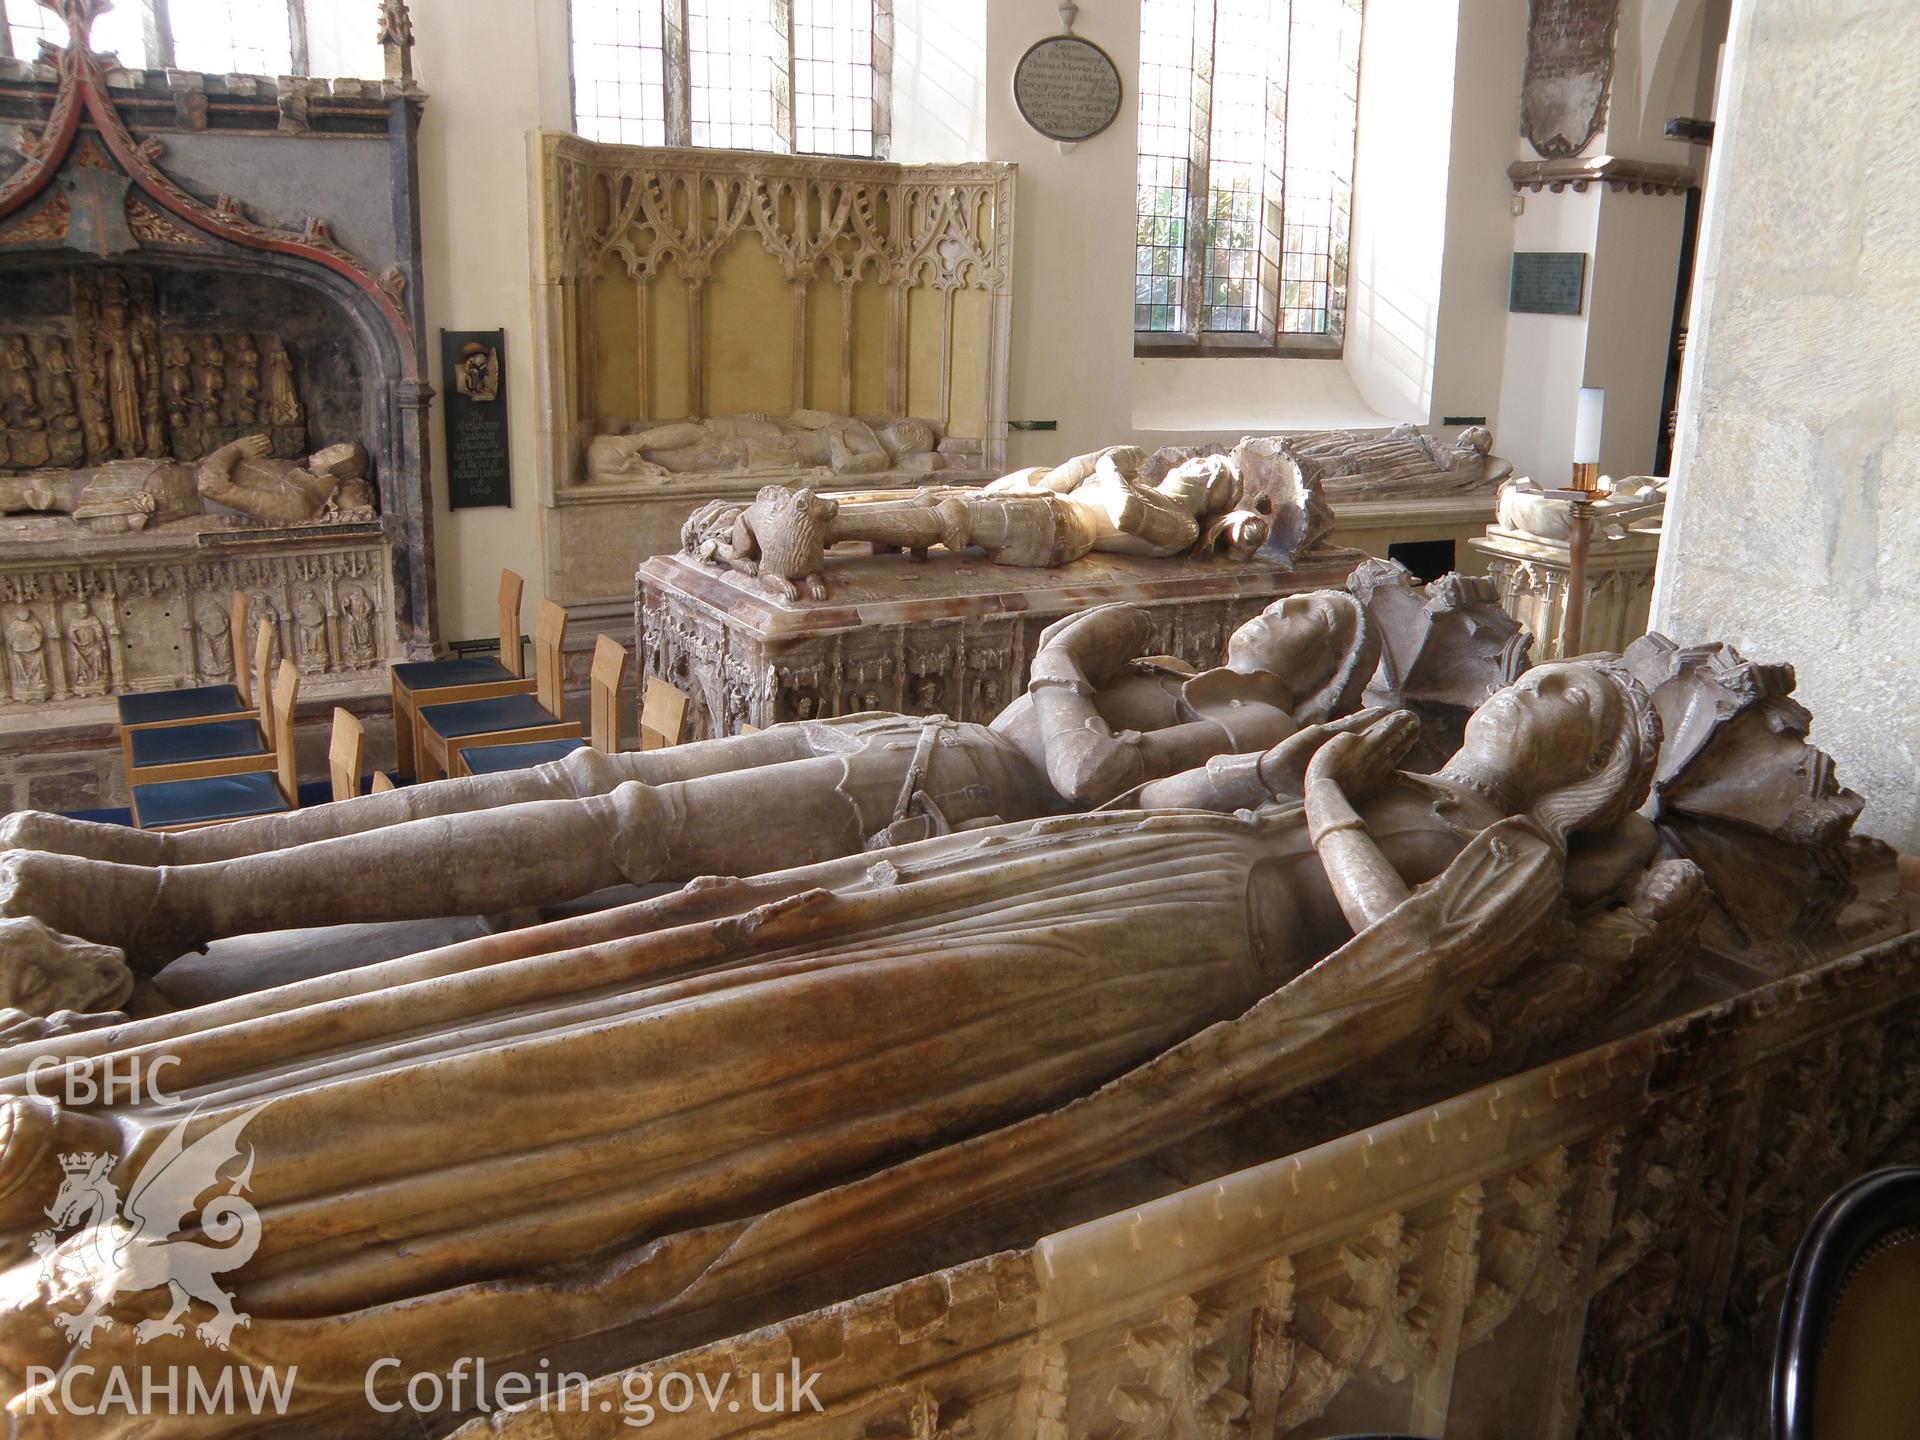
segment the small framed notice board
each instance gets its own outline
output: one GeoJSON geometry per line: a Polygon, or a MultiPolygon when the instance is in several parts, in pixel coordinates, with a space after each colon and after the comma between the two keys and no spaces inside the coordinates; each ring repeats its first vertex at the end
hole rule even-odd
{"type": "Polygon", "coordinates": [[[443,406],[450,509],[512,506],[503,330],[476,332],[441,330],[443,406]]]}
{"type": "Polygon", "coordinates": [[[1512,259],[1509,312],[1578,316],[1583,312],[1585,276],[1588,256],[1583,252],[1514,252],[1512,259]]]}

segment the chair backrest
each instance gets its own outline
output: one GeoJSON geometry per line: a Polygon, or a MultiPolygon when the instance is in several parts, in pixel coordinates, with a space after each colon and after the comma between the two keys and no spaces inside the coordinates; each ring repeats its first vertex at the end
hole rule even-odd
{"type": "Polygon", "coordinates": [[[234,684],[245,707],[252,708],[254,699],[253,675],[243,651],[251,602],[245,590],[235,590],[230,605],[230,653],[233,657],[234,684]]]}
{"type": "Polygon", "coordinates": [[[299,671],[292,661],[282,658],[273,684],[271,695],[272,742],[276,760],[276,773],[282,790],[290,804],[298,804],[298,775],[293,720],[300,682],[299,671]]]}
{"type": "Polygon", "coordinates": [[[267,738],[271,742],[276,734],[271,703],[274,693],[271,682],[273,675],[271,660],[277,636],[271,621],[263,618],[255,636],[251,668],[253,677],[252,694],[246,697],[251,705],[258,704],[262,709],[267,738]]]}
{"type": "Polygon", "coordinates": [[[640,749],[647,750],[671,747],[680,743],[688,703],[687,696],[669,682],[656,676],[649,676],[646,683],[640,719],[640,749]]]}
{"type": "Polygon", "coordinates": [[[525,579],[515,572],[503,567],[498,596],[498,621],[500,628],[500,642],[499,657],[501,664],[515,677],[524,677],[521,641],[520,615],[525,579]]]}
{"type": "Polygon", "coordinates": [[[564,715],[564,672],[563,649],[568,616],[564,605],[544,597],[539,605],[534,647],[535,659],[536,698],[541,706],[557,718],[564,715]]]}
{"type": "Polygon", "coordinates": [[[397,788],[391,776],[382,770],[373,773],[369,794],[379,794],[389,792],[397,788]]]}
{"type": "Polygon", "coordinates": [[[365,747],[364,729],[361,722],[345,708],[336,707],[333,712],[329,754],[329,769],[332,787],[332,798],[337,801],[358,797],[365,747]]]}
{"type": "Polygon", "coordinates": [[[603,633],[597,637],[591,671],[590,722],[589,739],[594,748],[606,753],[617,753],[620,748],[619,696],[628,662],[627,650],[611,636],[603,633]]]}
{"type": "Polygon", "coordinates": [[[1773,1440],[1836,1440],[1909,1433],[1915,1404],[1920,1404],[1920,1370],[1911,1363],[1917,1328],[1912,1296],[1920,1285],[1920,1166],[1878,1170],[1851,1181],[1832,1196],[1810,1224],[1787,1275],[1771,1376],[1770,1429],[1773,1440]]]}

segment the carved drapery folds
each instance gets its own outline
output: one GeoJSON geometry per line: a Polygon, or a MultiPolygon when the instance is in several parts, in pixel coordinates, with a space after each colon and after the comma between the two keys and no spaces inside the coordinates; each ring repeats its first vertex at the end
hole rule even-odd
{"type": "MultiPolygon", "coordinates": [[[[597,1407],[675,1370],[765,1392],[795,1365],[820,1376],[819,1401],[783,1423],[798,1440],[1006,1436],[1018,1440],[1197,1440],[1388,1431],[1662,1439],[1753,1432],[1780,1284],[1796,1240],[1827,1193],[1864,1167],[1912,1160],[1920,1111],[1920,1029],[1912,998],[1920,948],[1911,935],[1581,1054],[1272,1162],[1049,1236],[1034,1246],[951,1268],[603,1378],[569,1412],[583,1438],[619,1434],[618,1414],[595,1420],[597,1407]]],[[[537,1440],[553,1423],[536,1408],[474,1422],[461,1437],[537,1440]]],[[[747,1413],[708,1421],[699,1434],[744,1440],[766,1421],[747,1413]]]]}
{"type": "MultiPolygon", "coordinates": [[[[543,280],[552,290],[540,310],[564,429],[604,430],[616,422],[811,408],[843,414],[914,416],[935,423],[957,468],[990,470],[1003,462],[1014,167],[997,164],[910,167],[871,161],[611,146],[550,134],[543,138],[543,280]],[[755,332],[747,355],[741,328],[750,322],[755,332]]],[[[557,490],[578,481],[578,449],[558,461],[557,490]]]]}

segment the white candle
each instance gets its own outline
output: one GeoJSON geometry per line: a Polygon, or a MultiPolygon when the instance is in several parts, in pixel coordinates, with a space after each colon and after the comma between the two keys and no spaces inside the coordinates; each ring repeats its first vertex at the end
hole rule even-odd
{"type": "Polygon", "coordinates": [[[1604,389],[1588,387],[1579,391],[1572,460],[1574,464],[1595,464],[1599,462],[1605,393],[1604,389]]]}

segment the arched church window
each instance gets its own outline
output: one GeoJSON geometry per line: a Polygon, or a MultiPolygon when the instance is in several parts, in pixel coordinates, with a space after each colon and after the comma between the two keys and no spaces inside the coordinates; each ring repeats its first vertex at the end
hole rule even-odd
{"type": "Polygon", "coordinates": [[[1270,348],[1286,351],[1337,353],[1343,333],[1356,125],[1362,0],[1142,0],[1135,317],[1137,351],[1146,355],[1191,349],[1270,348]]]}
{"type": "Polygon", "coordinates": [[[629,144],[676,145],[864,156],[885,155],[887,82],[891,48],[891,0],[572,0],[573,79],[577,130],[591,139],[629,144]]]}
{"type": "MultiPolygon", "coordinates": [[[[213,74],[379,78],[385,71],[380,39],[380,0],[121,0],[93,23],[92,38],[96,51],[115,54],[126,69],[171,68],[213,74]]],[[[0,0],[0,38],[11,55],[32,59],[42,41],[61,46],[66,40],[66,24],[35,0],[0,0]]]]}

